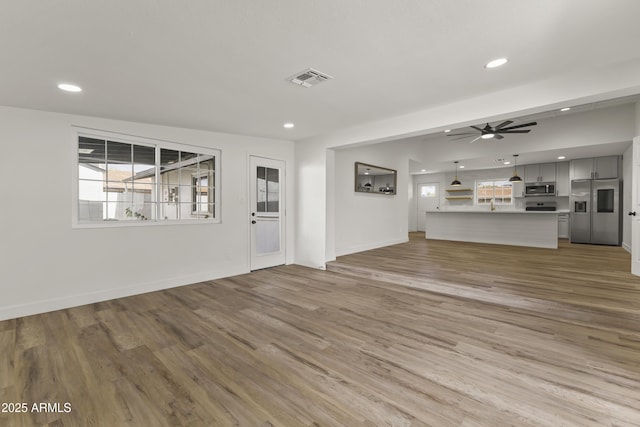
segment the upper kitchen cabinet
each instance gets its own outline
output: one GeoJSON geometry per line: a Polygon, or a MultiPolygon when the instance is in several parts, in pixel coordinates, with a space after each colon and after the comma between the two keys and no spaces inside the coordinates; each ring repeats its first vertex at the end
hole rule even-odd
{"type": "Polygon", "coordinates": [[[556,188],[557,196],[566,197],[570,196],[570,183],[569,162],[561,162],[556,164],[556,173],[557,177],[556,182],[556,188]]]}
{"type": "Polygon", "coordinates": [[[590,179],[602,179],[619,178],[619,156],[609,156],[605,157],[591,158],[571,160],[571,180],[590,179]]]}
{"type": "Polygon", "coordinates": [[[594,159],[594,170],[596,179],[600,179],[619,178],[619,156],[609,156],[607,157],[599,157],[594,159]]]}
{"type": "Polygon", "coordinates": [[[525,165],[525,183],[546,182],[556,182],[556,163],[546,163],[544,164],[525,165]]]}
{"type": "Polygon", "coordinates": [[[593,158],[588,158],[586,159],[580,159],[572,160],[570,164],[571,174],[570,172],[571,180],[592,179],[593,175],[593,158]]]}

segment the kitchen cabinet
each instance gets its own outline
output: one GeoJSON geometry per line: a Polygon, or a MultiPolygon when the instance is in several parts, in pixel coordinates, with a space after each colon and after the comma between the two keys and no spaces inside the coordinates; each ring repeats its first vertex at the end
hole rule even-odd
{"type": "Polygon", "coordinates": [[[599,157],[594,159],[594,167],[595,179],[603,179],[618,178],[619,174],[619,168],[618,164],[619,158],[618,156],[609,156],[605,157],[599,157]]]}
{"type": "Polygon", "coordinates": [[[602,179],[619,178],[619,156],[608,156],[604,157],[571,160],[571,180],[590,179],[602,179]]]}
{"type": "Polygon", "coordinates": [[[525,197],[524,190],[524,182],[513,182],[512,184],[512,188],[513,194],[515,198],[520,198],[525,197]]]}
{"type": "Polygon", "coordinates": [[[541,164],[525,165],[525,183],[546,182],[556,182],[556,163],[544,163],[546,164],[541,164]]]}
{"type": "Polygon", "coordinates": [[[557,196],[568,197],[570,193],[569,162],[561,162],[556,164],[556,188],[557,196]]]}
{"type": "Polygon", "coordinates": [[[564,213],[562,214],[558,214],[558,238],[568,239],[569,237],[569,214],[564,213]]]}

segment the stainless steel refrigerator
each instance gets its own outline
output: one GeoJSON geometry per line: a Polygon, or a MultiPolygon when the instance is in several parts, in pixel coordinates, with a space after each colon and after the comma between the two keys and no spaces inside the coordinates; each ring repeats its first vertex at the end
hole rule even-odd
{"type": "Polygon", "coordinates": [[[570,211],[570,242],[575,243],[584,243],[608,245],[621,245],[621,223],[622,200],[620,196],[621,192],[622,182],[617,179],[601,180],[575,180],[571,182],[570,211]]]}

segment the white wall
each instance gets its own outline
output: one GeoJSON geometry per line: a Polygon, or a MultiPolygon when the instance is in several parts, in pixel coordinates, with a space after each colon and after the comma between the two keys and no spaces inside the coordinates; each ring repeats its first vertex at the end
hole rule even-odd
{"type": "Polygon", "coordinates": [[[632,217],[626,214],[632,210],[632,182],[633,160],[633,144],[631,144],[629,148],[623,153],[622,167],[623,179],[622,183],[623,187],[622,195],[623,199],[622,224],[622,229],[623,233],[622,240],[622,246],[630,252],[632,245],[632,217]]]}
{"type": "MultiPolygon", "coordinates": [[[[310,267],[324,269],[328,253],[333,253],[333,249],[327,246],[327,235],[333,235],[334,230],[327,228],[332,226],[331,221],[327,222],[328,214],[327,194],[333,191],[333,187],[327,187],[327,167],[331,168],[331,163],[327,164],[327,156],[326,147],[322,145],[296,143],[295,151],[295,181],[296,185],[295,200],[296,217],[295,234],[295,263],[310,267]]],[[[333,197],[332,193],[329,197],[333,197]]]]}
{"type": "MultiPolygon", "coordinates": [[[[0,173],[3,197],[0,222],[1,249],[0,260],[0,320],[206,280],[249,272],[248,156],[252,154],[285,160],[288,168],[293,170],[294,148],[292,142],[241,136],[4,107],[0,107],[0,140],[4,161],[0,173]],[[72,229],[72,180],[77,148],[77,137],[72,125],[213,148],[221,149],[221,224],[158,225],[109,228],[72,229]]],[[[287,174],[287,263],[293,262],[294,198],[293,174],[287,174]]]]}
{"type": "Polygon", "coordinates": [[[636,136],[640,136],[640,102],[639,102],[635,104],[635,134],[636,136]]]}
{"type": "Polygon", "coordinates": [[[335,204],[335,252],[337,256],[408,241],[407,219],[408,215],[408,162],[406,156],[389,145],[374,145],[365,147],[335,151],[335,180],[334,184],[335,204]],[[397,170],[397,186],[395,195],[360,193],[355,192],[355,174],[354,167],[355,161],[397,170]]]}
{"type": "Polygon", "coordinates": [[[448,104],[400,116],[363,124],[331,134],[296,142],[296,254],[295,263],[323,269],[328,253],[332,253],[327,237],[336,234],[327,220],[328,201],[332,196],[326,180],[327,162],[326,150],[350,145],[389,141],[403,137],[420,135],[453,127],[458,127],[517,116],[552,110],[567,105],[578,105],[637,93],[640,87],[640,60],[606,65],[598,69],[585,69],[578,72],[570,72],[552,79],[543,80],[478,97],[458,101],[448,104]],[[616,79],[602,79],[601,75],[615,75],[616,79]]]}

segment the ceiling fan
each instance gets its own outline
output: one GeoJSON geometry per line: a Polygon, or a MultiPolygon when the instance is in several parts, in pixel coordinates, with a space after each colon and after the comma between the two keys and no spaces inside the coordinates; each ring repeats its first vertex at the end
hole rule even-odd
{"type": "Polygon", "coordinates": [[[528,133],[532,130],[530,129],[521,129],[527,127],[537,125],[537,122],[532,122],[511,126],[510,125],[515,122],[508,120],[492,127],[488,122],[485,127],[481,128],[477,126],[469,126],[476,131],[470,132],[448,134],[449,137],[456,136],[460,137],[452,140],[464,139],[477,134],[479,130],[480,134],[476,138],[470,141],[470,144],[479,139],[489,139],[494,138],[499,139],[503,139],[505,134],[528,133]]]}

